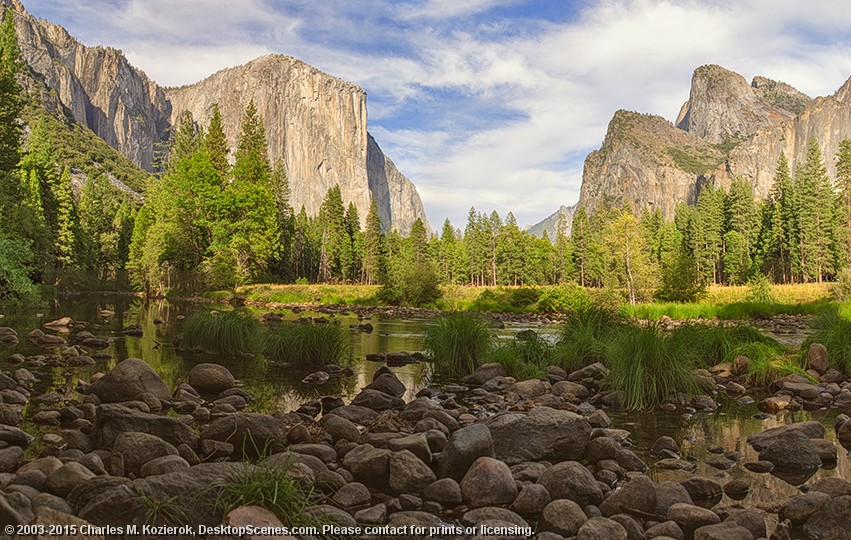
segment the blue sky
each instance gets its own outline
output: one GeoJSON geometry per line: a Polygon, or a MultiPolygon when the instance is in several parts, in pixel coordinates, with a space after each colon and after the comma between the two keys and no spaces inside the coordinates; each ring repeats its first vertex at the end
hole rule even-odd
{"type": "Polygon", "coordinates": [[[584,156],[601,144],[610,117],[619,108],[658,114],[673,120],[688,94],[692,69],[713,62],[751,78],[758,74],[784,81],[813,96],[832,94],[851,74],[851,12],[844,0],[800,2],[796,0],[684,1],[624,0],[190,0],[23,0],[28,11],[62,25],[87,45],[103,44],[122,49],[132,63],[162,85],[194,83],[222,68],[237,65],[269,52],[291,55],[368,90],[369,129],[398,167],[417,185],[432,225],[438,227],[446,216],[462,229],[471,205],[482,211],[514,212],[520,225],[532,224],[578,198],[584,156]]]}

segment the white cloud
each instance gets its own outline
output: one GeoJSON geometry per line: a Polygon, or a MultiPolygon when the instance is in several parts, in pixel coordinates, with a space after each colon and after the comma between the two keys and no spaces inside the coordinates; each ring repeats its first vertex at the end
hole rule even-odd
{"type": "Polygon", "coordinates": [[[829,95],[851,75],[851,12],[844,1],[748,0],[732,3],[719,0],[613,0],[557,3],[563,10],[580,9],[552,21],[536,17],[536,13],[558,11],[549,0],[425,0],[421,1],[363,0],[183,0],[66,1],[25,0],[29,9],[65,26],[82,41],[115,45],[152,78],[168,85],[194,82],[205,75],[270,51],[289,54],[368,89],[370,128],[385,151],[416,184],[435,224],[448,215],[456,226],[462,226],[470,205],[482,210],[514,211],[519,223],[535,222],[578,197],[583,156],[601,143],[609,119],[616,109],[625,108],[674,118],[687,96],[692,69],[713,62],[746,76],[763,75],[789,83],[810,95],[829,95]],[[514,14],[526,11],[525,18],[507,18],[498,11],[508,4],[514,14]]]}

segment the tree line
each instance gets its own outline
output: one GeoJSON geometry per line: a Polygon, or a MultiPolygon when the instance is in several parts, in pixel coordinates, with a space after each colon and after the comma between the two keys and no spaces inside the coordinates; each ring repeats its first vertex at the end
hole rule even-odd
{"type": "Polygon", "coordinates": [[[328,190],[315,217],[292,207],[284,165],[270,165],[263,122],[252,101],[245,109],[235,150],[229,149],[217,105],[207,126],[199,126],[189,113],[182,115],[171,135],[157,176],[148,177],[143,200],[114,180],[106,168],[96,163],[81,175],[67,166],[56,152],[61,127],[28,97],[17,80],[22,69],[11,16],[5,16],[0,27],[0,290],[20,295],[32,290],[33,282],[73,287],[94,273],[103,282],[126,274],[134,287],[154,293],[232,288],[258,282],[295,282],[383,284],[383,300],[394,303],[421,303],[438,295],[437,285],[518,286],[571,283],[624,290],[632,303],[643,299],[692,300],[708,284],[740,284],[762,276],[779,283],[834,281],[851,262],[851,140],[842,141],[836,160],[836,178],[829,179],[819,146],[812,140],[804,163],[793,173],[781,155],[769,197],[758,202],[748,181],[734,178],[729,190],[703,185],[694,205],[679,204],[670,222],[658,211],[635,214],[630,206],[604,208],[590,216],[580,207],[569,224],[563,217],[552,238],[533,236],[519,227],[513,214],[484,213],[471,208],[463,230],[446,219],[438,233],[430,236],[424,223],[418,219],[405,236],[381,222],[374,200],[363,221],[355,204],[344,202],[338,185],[328,190]]]}

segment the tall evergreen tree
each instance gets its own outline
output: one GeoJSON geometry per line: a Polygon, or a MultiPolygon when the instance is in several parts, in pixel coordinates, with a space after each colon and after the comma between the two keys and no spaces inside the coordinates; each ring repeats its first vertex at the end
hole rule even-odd
{"type": "Polygon", "coordinates": [[[591,254],[591,243],[589,222],[587,214],[584,207],[579,207],[573,217],[571,238],[573,245],[573,259],[578,272],[579,284],[583,287],[587,285],[591,254]]]}
{"type": "Polygon", "coordinates": [[[372,199],[366,221],[366,229],[364,233],[364,273],[366,284],[375,284],[380,281],[383,270],[382,227],[379,215],[376,200],[372,199]]]}
{"type": "Polygon", "coordinates": [[[851,265],[851,139],[845,138],[840,143],[838,153],[836,157],[836,190],[838,194],[837,221],[837,252],[840,267],[845,268],[851,265]]]}
{"type": "Polygon", "coordinates": [[[227,159],[229,151],[223,125],[221,114],[219,108],[218,103],[213,104],[213,112],[204,142],[207,148],[212,163],[215,169],[222,178],[227,177],[229,166],[227,159]]]}
{"type": "Polygon", "coordinates": [[[22,91],[17,81],[17,76],[21,69],[20,53],[15,30],[14,13],[12,8],[4,8],[2,16],[2,24],[0,24],[0,175],[11,172],[18,164],[20,156],[21,125],[19,121],[24,101],[22,91]]]}
{"type": "Polygon", "coordinates": [[[834,270],[833,253],[831,249],[835,238],[834,207],[835,199],[818,144],[815,139],[811,139],[805,162],[798,172],[796,180],[797,188],[798,232],[799,230],[800,252],[799,264],[804,281],[816,281],[820,283],[834,270]]]}
{"type": "Polygon", "coordinates": [[[797,222],[797,211],[795,197],[795,186],[791,176],[787,160],[785,154],[781,153],[775,175],[767,202],[765,206],[765,216],[763,220],[761,248],[760,252],[767,269],[773,273],[776,281],[787,283],[793,281],[795,276],[792,265],[792,254],[796,252],[799,246],[797,222]]]}

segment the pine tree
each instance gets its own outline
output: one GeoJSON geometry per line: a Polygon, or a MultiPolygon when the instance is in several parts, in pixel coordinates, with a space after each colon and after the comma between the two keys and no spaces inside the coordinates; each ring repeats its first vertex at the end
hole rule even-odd
{"type": "Polygon", "coordinates": [[[570,236],[568,232],[570,224],[568,223],[566,215],[562,213],[559,217],[556,232],[555,243],[553,247],[553,283],[561,283],[571,281],[575,279],[576,270],[573,260],[573,244],[570,236]]]}
{"type": "Polygon", "coordinates": [[[371,202],[366,222],[366,229],[364,233],[364,273],[366,283],[371,285],[380,282],[383,269],[382,227],[376,202],[374,198],[371,202]]]}
{"type": "Polygon", "coordinates": [[[55,188],[54,195],[57,205],[57,221],[55,233],[55,245],[54,250],[57,266],[61,269],[67,269],[74,265],[74,257],[76,240],[75,233],[77,226],[75,209],[72,196],[70,170],[64,166],[59,181],[55,188]]]}
{"type": "Polygon", "coordinates": [[[836,157],[836,189],[838,193],[837,224],[837,254],[839,258],[839,266],[845,268],[851,265],[851,139],[845,138],[840,143],[838,153],[836,157]]]}
{"type": "Polygon", "coordinates": [[[422,219],[418,218],[412,224],[409,235],[409,239],[411,247],[411,256],[413,264],[424,264],[427,262],[428,238],[426,230],[422,219]]]}
{"type": "Polygon", "coordinates": [[[573,259],[578,272],[579,284],[583,287],[587,285],[591,254],[590,255],[591,242],[588,217],[584,207],[579,207],[573,217],[572,226],[571,238],[573,245],[573,259]]]}
{"type": "Polygon", "coordinates": [[[760,247],[761,257],[768,269],[774,273],[776,281],[787,283],[793,281],[795,277],[792,266],[792,253],[796,252],[799,245],[797,223],[797,212],[794,185],[785,154],[781,153],[769,196],[765,206],[760,247]]]}
{"type": "Polygon", "coordinates": [[[17,76],[22,67],[15,29],[14,14],[12,8],[3,9],[2,23],[0,27],[0,177],[5,173],[11,173],[20,160],[21,132],[21,125],[19,121],[24,101],[22,91],[17,81],[17,76]]]}
{"type": "Polygon", "coordinates": [[[213,104],[213,112],[204,142],[207,148],[212,163],[215,169],[223,179],[227,176],[229,167],[227,157],[229,150],[224,130],[223,123],[218,103],[213,104]]]}
{"type": "Polygon", "coordinates": [[[820,283],[832,272],[834,267],[833,254],[831,248],[835,237],[834,204],[835,199],[817,141],[811,139],[805,162],[798,172],[796,180],[797,192],[798,227],[800,246],[799,264],[804,281],[816,281],[820,283]]]}
{"type": "Polygon", "coordinates": [[[707,283],[719,283],[719,272],[724,224],[724,193],[722,189],[715,190],[708,186],[701,190],[697,200],[697,205],[691,237],[693,251],[697,271],[703,281],[707,283]]]}
{"type": "Polygon", "coordinates": [[[752,186],[742,179],[737,178],[732,181],[730,189],[724,198],[725,226],[725,233],[722,251],[724,264],[724,271],[730,283],[742,283],[748,279],[752,258],[752,254],[755,250],[760,221],[752,186]],[[727,244],[728,238],[733,242],[732,246],[727,244]],[[735,231],[736,235],[727,236],[731,232],[735,231]],[[732,251],[729,257],[727,251],[732,251]],[[728,269],[727,263],[731,265],[728,269]]]}
{"type": "Polygon", "coordinates": [[[650,257],[645,234],[631,210],[613,211],[612,218],[606,223],[602,244],[606,286],[626,289],[630,303],[634,305],[640,297],[645,296],[657,286],[657,268],[650,257]]]}
{"type": "Polygon", "coordinates": [[[345,213],[340,187],[336,184],[327,191],[319,211],[319,217],[322,228],[322,237],[319,274],[317,278],[320,282],[328,282],[335,278],[341,277],[341,257],[344,245],[344,238],[346,234],[345,219],[345,213]]]}

